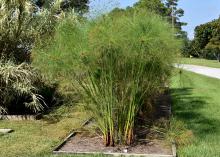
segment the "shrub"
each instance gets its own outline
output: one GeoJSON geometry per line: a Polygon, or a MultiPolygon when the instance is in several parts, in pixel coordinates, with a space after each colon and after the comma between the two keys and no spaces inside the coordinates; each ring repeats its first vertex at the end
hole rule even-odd
{"type": "MultiPolygon", "coordinates": [[[[40,68],[43,72],[59,81],[62,85],[69,81],[72,82],[67,84],[67,88],[79,93],[82,97],[78,97],[79,102],[83,104],[85,109],[95,119],[98,130],[102,133],[105,145],[112,146],[117,143],[131,144],[134,140],[134,129],[137,124],[137,118],[138,114],[142,109],[160,90],[164,83],[168,82],[174,60],[180,44],[174,37],[169,25],[158,16],[150,13],[143,13],[139,12],[129,16],[123,15],[119,17],[111,17],[107,15],[96,19],[92,21],[84,22],[79,23],[68,19],[63,21],[57,28],[56,34],[54,38],[46,48],[36,50],[34,54],[34,64],[40,68]]],[[[145,107],[146,111],[149,108],[145,107]]]]}
{"type": "Polygon", "coordinates": [[[7,113],[12,114],[12,112],[22,114],[42,111],[45,107],[45,102],[49,105],[53,105],[51,102],[55,93],[55,86],[52,84],[48,85],[41,77],[38,71],[37,71],[28,64],[31,60],[30,56],[31,56],[32,49],[40,39],[49,39],[52,35],[57,22],[63,17],[64,13],[60,10],[61,0],[54,0],[53,3],[48,4],[46,8],[42,8],[36,5],[36,1],[28,0],[1,0],[0,3],[0,69],[1,67],[0,76],[0,91],[1,89],[0,98],[1,98],[0,103],[1,113],[7,113]]]}
{"type": "Polygon", "coordinates": [[[43,84],[41,82],[42,79],[37,71],[33,69],[30,65],[24,63],[17,65],[10,61],[4,62],[1,61],[0,64],[0,114],[6,114],[11,105],[15,108],[17,107],[12,105],[21,105],[19,106],[26,105],[24,106],[34,112],[38,112],[43,110],[46,106],[44,99],[39,93],[38,95],[38,88],[39,84],[43,84]],[[17,104],[20,99],[23,104],[17,104]]]}
{"type": "Polygon", "coordinates": [[[19,63],[30,60],[30,56],[31,50],[34,45],[35,41],[40,38],[47,37],[47,35],[53,33],[54,27],[57,20],[56,15],[59,8],[59,0],[55,1],[54,5],[51,5],[49,9],[39,9],[32,1],[28,0],[1,0],[0,3],[0,58],[8,59],[12,59],[16,62],[19,63]]]}

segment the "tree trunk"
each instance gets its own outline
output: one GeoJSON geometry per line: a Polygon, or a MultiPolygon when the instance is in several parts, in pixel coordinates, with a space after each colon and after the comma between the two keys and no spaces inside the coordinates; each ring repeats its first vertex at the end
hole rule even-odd
{"type": "Polygon", "coordinates": [[[219,63],[220,61],[220,53],[217,54],[218,58],[219,63]]]}

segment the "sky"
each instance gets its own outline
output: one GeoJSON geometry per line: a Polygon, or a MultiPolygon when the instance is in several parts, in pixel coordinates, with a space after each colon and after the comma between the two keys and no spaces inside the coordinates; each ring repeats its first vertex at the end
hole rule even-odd
{"type": "Polygon", "coordinates": [[[213,19],[217,19],[220,15],[220,0],[180,0],[179,5],[180,8],[184,9],[185,13],[184,17],[181,18],[181,20],[188,23],[188,24],[186,27],[182,28],[188,32],[188,36],[191,40],[193,38],[194,34],[194,28],[199,25],[213,20],[213,19]]]}
{"type": "MultiPolygon", "coordinates": [[[[217,19],[220,15],[220,0],[179,0],[179,7],[183,9],[185,11],[185,15],[180,20],[189,24],[182,29],[188,32],[188,36],[191,40],[194,36],[194,31],[195,27],[199,25],[214,20],[212,19],[217,19]]],[[[134,3],[138,1],[139,0],[95,0],[96,2],[94,3],[96,7],[95,6],[96,10],[99,8],[100,9],[99,13],[102,10],[110,10],[115,7],[119,7],[124,8],[128,6],[132,6],[134,3]]]]}

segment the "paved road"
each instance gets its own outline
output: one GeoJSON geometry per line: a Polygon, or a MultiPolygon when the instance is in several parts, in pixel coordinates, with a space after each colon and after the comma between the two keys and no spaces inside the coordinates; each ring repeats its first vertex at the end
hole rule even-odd
{"type": "Polygon", "coordinates": [[[202,66],[195,65],[185,64],[175,64],[175,67],[184,69],[185,70],[193,72],[204,75],[211,77],[220,79],[220,68],[213,68],[202,66]]]}

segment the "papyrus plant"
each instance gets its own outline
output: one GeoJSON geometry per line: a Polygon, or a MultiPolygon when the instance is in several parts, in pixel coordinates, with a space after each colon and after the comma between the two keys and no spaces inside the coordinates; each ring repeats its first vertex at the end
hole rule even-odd
{"type": "MultiPolygon", "coordinates": [[[[84,76],[79,79],[80,84],[83,88],[82,92],[85,96],[85,107],[95,119],[97,123],[97,126],[102,134],[106,146],[112,146],[116,143],[131,145],[135,139],[135,128],[138,124],[137,118],[143,107],[148,102],[160,91],[160,87],[166,82],[168,81],[171,71],[172,63],[178,50],[179,42],[172,36],[172,32],[169,25],[158,16],[150,13],[139,12],[129,15],[123,15],[119,17],[110,17],[106,16],[95,21],[88,32],[89,53],[88,51],[87,56],[91,62],[85,65],[88,69],[84,76]]],[[[146,110],[151,110],[146,107],[145,106],[146,110]]]]}

